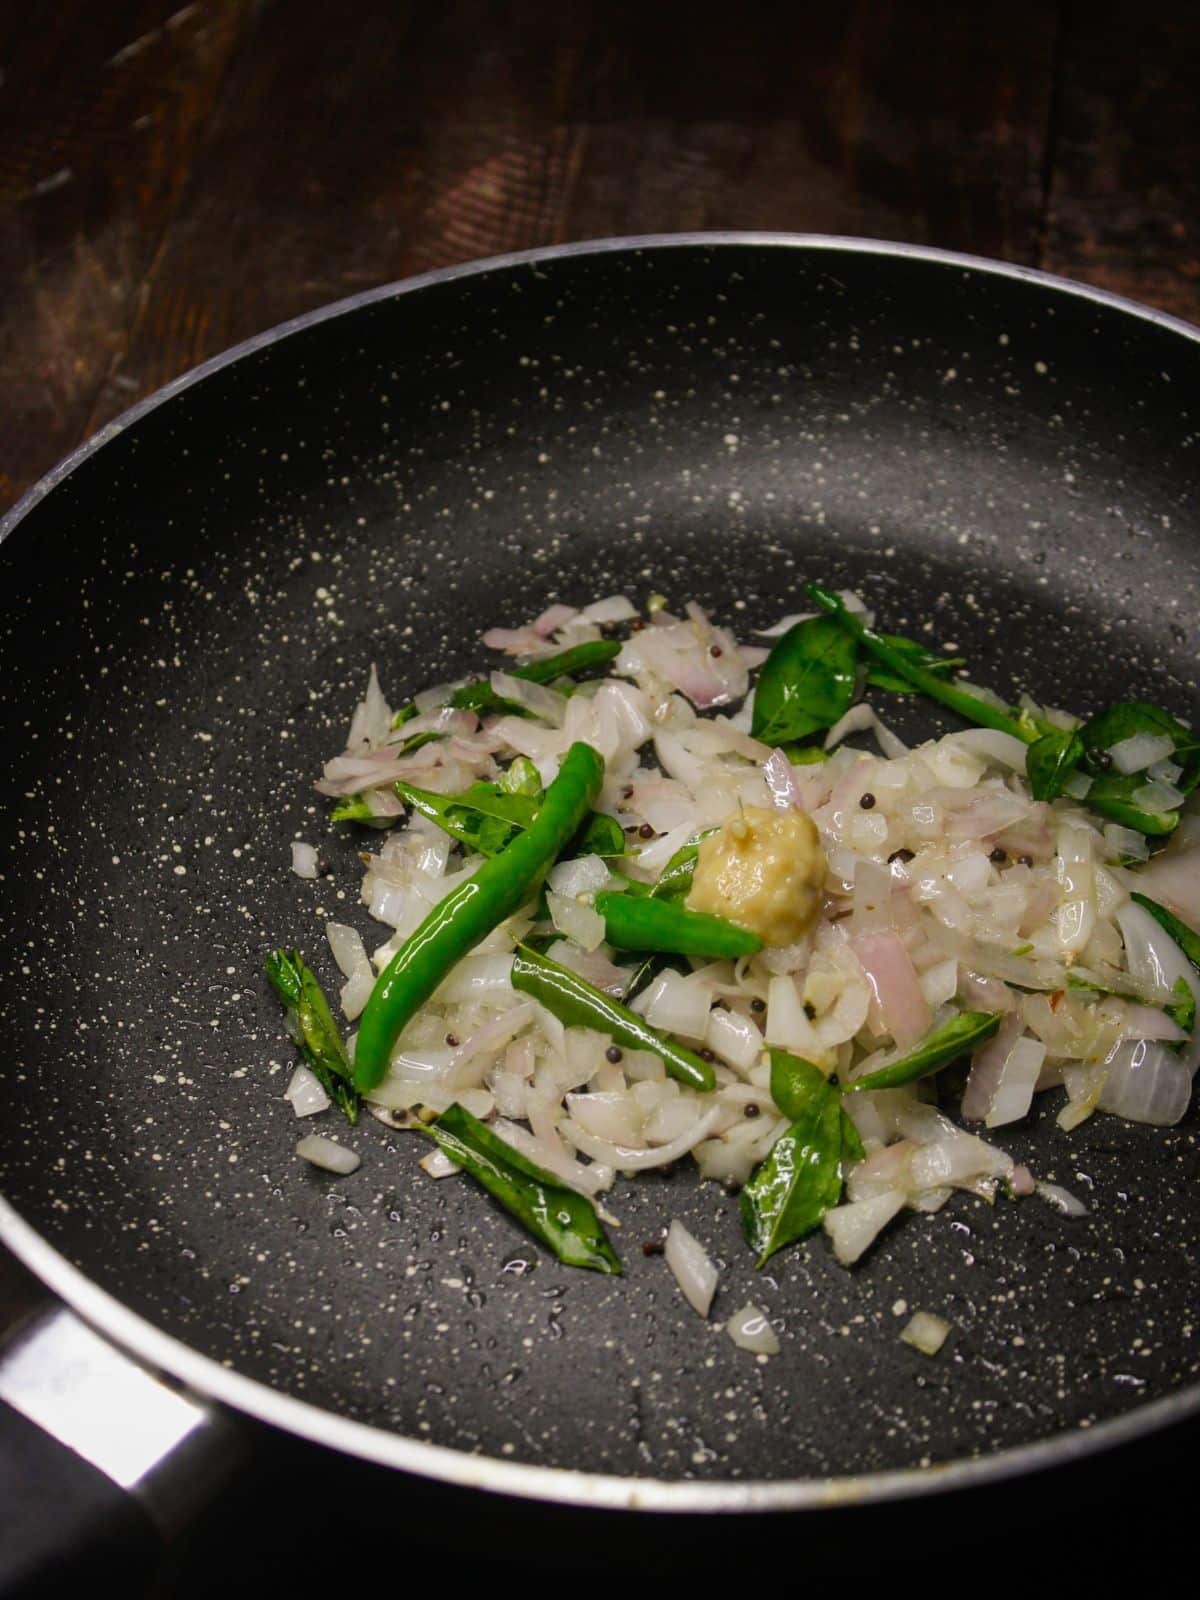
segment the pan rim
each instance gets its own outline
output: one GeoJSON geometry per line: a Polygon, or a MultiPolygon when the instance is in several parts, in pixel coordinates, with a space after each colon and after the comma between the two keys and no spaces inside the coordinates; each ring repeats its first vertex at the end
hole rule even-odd
{"type": "MultiPolygon", "coordinates": [[[[689,1513],[779,1512],[878,1503],[973,1487],[1081,1460],[1200,1413],[1200,1384],[1194,1384],[1097,1425],[996,1452],[937,1465],[831,1478],[715,1482],[619,1477],[468,1454],[338,1415],[224,1366],[143,1318],[76,1268],[0,1194],[0,1241],[81,1318],[145,1364],[170,1375],[193,1391],[274,1427],[362,1459],[453,1485],[565,1505],[613,1510],[689,1513]]],[[[497,255],[393,281],[314,309],[249,338],[179,376],[119,415],[60,461],[0,518],[0,543],[71,473],[142,417],[228,365],[304,330],[385,300],[463,279],[577,257],[746,246],[891,257],[1021,282],[1062,297],[1088,301],[1200,344],[1200,326],[1106,290],[1030,267],[932,247],[853,236],[761,231],[670,233],[594,239],[497,255]]]]}

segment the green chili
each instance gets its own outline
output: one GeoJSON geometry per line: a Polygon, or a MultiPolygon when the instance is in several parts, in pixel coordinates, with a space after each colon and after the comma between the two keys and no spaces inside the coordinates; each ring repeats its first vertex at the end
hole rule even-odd
{"type": "Polygon", "coordinates": [[[520,945],[515,952],[511,978],[513,987],[540,1002],[566,1026],[584,1026],[610,1035],[616,1045],[629,1049],[651,1051],[663,1061],[669,1075],[695,1089],[710,1093],[717,1084],[712,1066],[695,1053],[660,1034],[633,1011],[550,959],[520,945]]]}
{"type": "Polygon", "coordinates": [[[846,1093],[895,1088],[932,1074],[989,1039],[997,1032],[1003,1014],[963,1011],[929,1034],[909,1053],[900,1059],[846,1085],[846,1093]]]}
{"type": "Polygon", "coordinates": [[[694,912],[667,900],[615,892],[600,892],[595,899],[595,910],[605,919],[606,937],[613,946],[623,950],[674,953],[717,959],[735,959],[756,953],[762,948],[762,942],[754,933],[718,916],[694,912]]]}
{"type": "Polygon", "coordinates": [[[375,985],[362,1016],[356,1048],[355,1079],[360,1090],[372,1088],[385,1076],[393,1047],[402,1030],[456,962],[533,896],[550,867],[579,827],[603,785],[604,761],[588,744],[573,743],[530,826],[437,905],[396,954],[375,985]]]}
{"type": "Polygon", "coordinates": [[[838,595],[809,582],[804,586],[810,598],[825,611],[832,615],[861,645],[865,650],[893,673],[972,722],[1003,731],[1027,743],[1032,743],[1041,731],[1007,711],[1002,711],[973,695],[947,682],[933,671],[920,665],[914,658],[890,645],[885,637],[866,627],[856,615],[848,611],[838,595]]]}
{"type": "Polygon", "coordinates": [[[620,1274],[621,1267],[590,1200],[565,1185],[560,1179],[532,1162],[455,1102],[423,1131],[435,1139],[442,1150],[478,1182],[535,1237],[547,1245],[563,1264],[591,1269],[606,1274],[620,1274]]]}

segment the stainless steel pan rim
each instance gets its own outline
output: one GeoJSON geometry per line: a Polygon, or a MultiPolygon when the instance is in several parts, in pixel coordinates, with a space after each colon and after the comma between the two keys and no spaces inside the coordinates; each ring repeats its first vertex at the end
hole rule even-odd
{"type": "MultiPolygon", "coordinates": [[[[964,1490],[1055,1466],[1065,1466],[1200,1414],[1200,1383],[1092,1427],[982,1457],[921,1469],[788,1481],[706,1483],[588,1474],[470,1455],[340,1417],[235,1372],[158,1329],[89,1280],[0,1197],[0,1240],[63,1301],[124,1350],[196,1392],[270,1425],[359,1458],[457,1486],[580,1507],[679,1513],[733,1513],[811,1510],[890,1501],[950,1490],[964,1490]]],[[[347,297],[247,340],[174,380],[118,417],[51,470],[0,521],[2,541],[42,499],[82,463],[135,421],[214,372],[295,332],[380,301],[463,278],[575,256],[733,246],[844,252],[912,260],[1035,284],[1056,294],[1103,305],[1198,343],[1200,328],[1118,295],[1031,268],[920,246],[845,236],[766,232],[699,232],[602,239],[508,254],[420,275],[347,297]]]]}

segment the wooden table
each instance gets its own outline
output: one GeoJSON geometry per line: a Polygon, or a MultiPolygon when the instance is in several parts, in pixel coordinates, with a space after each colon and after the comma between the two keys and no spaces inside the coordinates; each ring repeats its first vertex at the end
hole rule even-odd
{"type": "Polygon", "coordinates": [[[476,256],[591,236],[690,229],[757,228],[861,234],[923,242],[1047,267],[1200,319],[1200,141],[1195,107],[1200,34],[1195,4],[962,4],[960,0],[854,0],[842,5],[749,1],[719,10],[652,0],[457,0],[315,3],[298,0],[56,0],[54,6],[0,0],[0,509],[96,427],[194,363],[287,317],[368,286],[476,256]]]}
{"type": "MultiPolygon", "coordinates": [[[[0,0],[0,511],[96,427],[194,363],[286,318],[366,287],[477,256],[600,235],[729,228],[826,231],[922,242],[1048,268],[1200,320],[1200,124],[1196,109],[1200,8],[1193,4],[1040,4],[1035,0],[846,0],[842,5],[747,1],[720,10],[651,0],[395,0],[391,3],[254,0],[0,0]]],[[[182,1554],[160,1593],[197,1597],[224,1583],[233,1548],[242,1580],[313,1580],[316,1549],[339,1568],[346,1512],[324,1462],[320,1495],[299,1467],[277,1469],[252,1504],[223,1506],[182,1554]]],[[[0,1328],[39,1294],[10,1259],[0,1255],[0,1328]]],[[[402,1537],[392,1548],[401,1578],[414,1572],[402,1537]]],[[[1159,1488],[1149,1484],[1142,1514],[1158,1516],[1159,1488]]],[[[368,1541],[353,1544],[357,1576],[368,1541]]],[[[1112,1515],[1127,1524],[1127,1498],[1112,1515]]]]}

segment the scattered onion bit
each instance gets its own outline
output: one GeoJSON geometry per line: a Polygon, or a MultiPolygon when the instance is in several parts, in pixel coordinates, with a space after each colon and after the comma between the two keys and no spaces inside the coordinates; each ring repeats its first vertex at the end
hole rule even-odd
{"type": "Polygon", "coordinates": [[[299,1140],[296,1146],[296,1154],[313,1165],[341,1176],[346,1176],[356,1171],[361,1164],[361,1159],[357,1153],[323,1135],[309,1134],[299,1140]]]}
{"type": "Polygon", "coordinates": [[[752,1303],[748,1303],[731,1317],[726,1324],[726,1331],[733,1342],[740,1348],[765,1357],[778,1354],[780,1349],[779,1341],[765,1311],[752,1303]]]}
{"type": "Polygon", "coordinates": [[[926,1356],[935,1356],[940,1350],[952,1327],[950,1323],[933,1314],[921,1311],[914,1314],[899,1335],[900,1339],[926,1356]]]}

